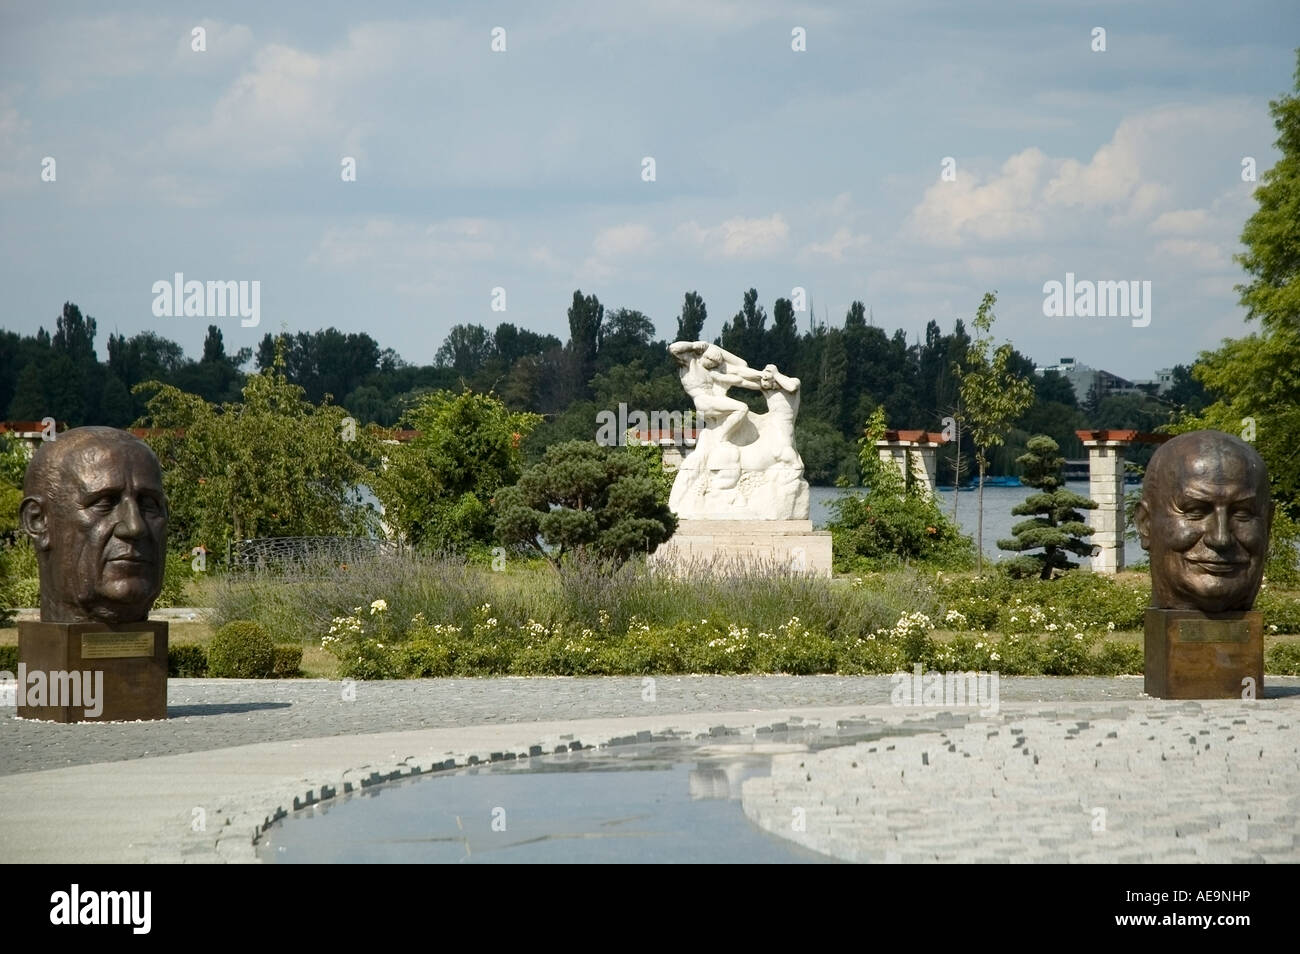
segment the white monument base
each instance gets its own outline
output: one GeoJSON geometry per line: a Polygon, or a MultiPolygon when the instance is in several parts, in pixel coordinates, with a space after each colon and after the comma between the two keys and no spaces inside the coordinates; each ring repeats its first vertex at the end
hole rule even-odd
{"type": "Polygon", "coordinates": [[[813,531],[811,520],[742,520],[708,519],[704,520],[680,520],[676,533],[650,556],[650,565],[682,572],[772,567],[823,577],[832,576],[832,535],[826,531],[813,531]]]}

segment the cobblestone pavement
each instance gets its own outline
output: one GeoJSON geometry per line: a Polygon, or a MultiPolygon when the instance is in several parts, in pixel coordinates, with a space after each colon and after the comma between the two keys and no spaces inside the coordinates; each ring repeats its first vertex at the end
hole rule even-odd
{"type": "Polygon", "coordinates": [[[1004,714],[999,721],[968,721],[959,716],[935,732],[843,746],[814,753],[775,756],[770,776],[745,780],[742,799],[746,815],[766,830],[833,857],[854,862],[1089,862],[1232,863],[1300,861],[1300,707],[1252,708],[1232,701],[1124,707],[1086,717],[1004,714]]]}
{"type": "Polygon", "coordinates": [[[396,779],[498,756],[635,741],[663,731],[707,744],[752,745],[800,731],[809,752],[776,756],[771,777],[747,780],[743,792],[744,811],[762,827],[838,858],[872,861],[1300,861],[1300,678],[1269,678],[1263,700],[1178,703],[1145,698],[1141,678],[1003,678],[998,711],[890,705],[891,677],[791,677],[787,676],[440,680],[356,684],[352,702],[339,682],[171,680],[167,722],[58,725],[0,716],[0,862],[252,861],[253,839],[269,817],[375,779],[396,779]],[[200,809],[207,827],[193,825],[200,809]]]}
{"type": "MultiPolygon", "coordinates": [[[[323,680],[249,680],[171,679],[168,690],[169,718],[166,722],[64,725],[16,719],[13,708],[0,708],[0,775],[99,762],[107,762],[200,751],[272,741],[460,726],[723,711],[758,711],[791,707],[889,704],[890,676],[661,676],[648,683],[641,677],[450,679],[355,683],[355,701],[346,701],[342,682],[323,680]]],[[[1142,697],[1141,677],[1103,678],[1004,677],[1001,681],[1002,702],[1135,700],[1142,697]]],[[[1300,680],[1291,679],[1294,690],[1300,693],[1300,680]]]]}

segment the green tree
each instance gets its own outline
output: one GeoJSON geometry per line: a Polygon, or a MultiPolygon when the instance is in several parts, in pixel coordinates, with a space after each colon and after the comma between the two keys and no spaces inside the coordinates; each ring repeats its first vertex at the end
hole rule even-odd
{"type": "Polygon", "coordinates": [[[744,293],[742,308],[729,322],[724,323],[718,343],[724,348],[760,368],[767,363],[765,346],[767,314],[758,302],[756,289],[752,288],[744,293]]]}
{"type": "Polygon", "coordinates": [[[599,364],[603,370],[648,357],[655,330],[653,322],[639,310],[625,308],[619,308],[608,313],[605,317],[599,354],[599,364]]]}
{"type": "Polygon", "coordinates": [[[815,485],[834,485],[839,477],[848,478],[853,473],[851,448],[844,436],[831,423],[815,417],[805,420],[799,420],[796,425],[795,436],[796,449],[804,463],[806,480],[815,485]]]}
{"type": "Polygon", "coordinates": [[[1020,552],[1042,548],[1042,553],[1023,555],[1003,563],[1003,567],[1014,576],[1024,577],[1037,574],[1043,580],[1051,579],[1054,570],[1068,570],[1078,567],[1066,554],[1089,556],[1094,548],[1085,538],[1095,531],[1085,524],[1080,509],[1097,509],[1097,502],[1065,489],[1062,474],[1063,459],[1059,454],[1059,445],[1045,434],[1029,438],[1027,452],[1016,460],[1023,469],[1022,482],[1039,490],[1014,507],[1011,513],[1032,518],[1013,525],[1014,539],[998,540],[999,549],[1020,552]]]}
{"type": "Polygon", "coordinates": [[[971,540],[942,513],[924,481],[906,479],[896,466],[880,459],[876,445],[884,437],[887,429],[883,408],[877,408],[872,414],[859,441],[859,465],[866,493],[845,493],[830,504],[835,517],[827,526],[831,530],[835,568],[841,572],[870,571],[914,562],[958,570],[971,565],[971,540]]]}
{"type": "Polygon", "coordinates": [[[18,517],[22,496],[22,490],[28,458],[20,440],[7,433],[0,433],[0,537],[12,538],[20,526],[18,517]]]}
{"type": "Polygon", "coordinates": [[[494,354],[495,348],[494,338],[484,326],[476,324],[459,324],[452,327],[434,357],[434,365],[441,368],[450,368],[466,378],[476,375],[494,354]]]}
{"type": "Polygon", "coordinates": [[[518,479],[522,470],[521,442],[542,418],[536,414],[510,411],[495,395],[465,390],[460,395],[442,390],[425,396],[402,417],[403,425],[419,433],[410,443],[385,450],[386,465],[374,480],[374,490],[385,508],[385,521],[413,545],[427,549],[462,552],[477,544],[489,544],[493,531],[490,502],[500,489],[518,479]]]}
{"type": "Polygon", "coordinates": [[[684,302],[679,316],[675,340],[693,341],[700,340],[704,325],[707,319],[707,309],[701,296],[695,291],[685,293],[684,302]]]}
{"type": "Polygon", "coordinates": [[[362,501],[361,488],[369,483],[378,448],[369,433],[345,427],[346,410],[333,404],[314,405],[306,399],[302,388],[287,381],[281,359],[264,372],[248,376],[239,402],[215,405],[194,394],[155,381],[137,385],[137,390],[149,395],[141,425],[153,429],[147,439],[161,460],[169,506],[169,536],[177,547],[203,546],[219,554],[227,541],[263,537],[365,534],[376,527],[376,514],[362,501]]]}
{"type": "Polygon", "coordinates": [[[303,388],[309,401],[322,402],[327,394],[338,400],[358,386],[378,368],[382,354],[377,342],[366,333],[343,333],[331,327],[320,331],[273,336],[268,333],[263,337],[257,352],[258,368],[264,370],[273,367],[278,359],[283,361],[285,374],[289,381],[303,388]]]}
{"type": "Polygon", "coordinates": [[[768,334],[767,357],[764,363],[773,363],[786,374],[792,374],[796,363],[799,342],[795,315],[792,300],[779,297],[774,304],[773,317],[773,324],[768,334]]]}
{"type": "MultiPolygon", "coordinates": [[[[1258,321],[1259,330],[1243,338],[1225,340],[1218,350],[1201,353],[1192,374],[1206,386],[1214,400],[1201,413],[1182,418],[1171,430],[1178,431],[1211,428],[1250,437],[1268,466],[1273,498],[1291,519],[1300,518],[1300,456],[1295,449],[1295,435],[1300,432],[1300,233],[1295,224],[1300,221],[1300,95],[1288,94],[1270,103],[1282,158],[1263,175],[1254,195],[1258,206],[1243,228],[1241,240],[1247,250],[1236,258],[1251,278],[1237,288],[1248,321],[1258,321]]],[[[1294,92],[1300,94],[1300,54],[1298,50],[1294,92]]]]}
{"type": "Polygon", "coordinates": [[[986,293],[974,319],[975,337],[966,350],[964,360],[958,371],[964,423],[975,446],[979,479],[977,513],[977,572],[982,572],[982,545],[984,484],[991,450],[1004,444],[1010,425],[1025,412],[1034,400],[1033,386],[1029,378],[1016,372],[1011,366],[1014,349],[1009,342],[993,348],[991,329],[994,321],[993,307],[996,302],[996,293],[986,293]]]}
{"type": "Polygon", "coordinates": [[[567,350],[572,360],[572,371],[576,376],[576,395],[585,396],[601,345],[604,331],[605,310],[596,295],[583,296],[580,290],[575,290],[568,314],[570,333],[567,350]]]}
{"type": "Polygon", "coordinates": [[[626,447],[603,447],[591,442],[572,441],[550,447],[539,462],[524,473],[516,485],[502,489],[496,497],[497,533],[505,544],[530,549],[542,555],[558,567],[568,554],[591,556],[617,565],[640,553],[650,553],[671,536],[678,522],[662,496],[662,482],[651,456],[632,452],[626,447]]]}

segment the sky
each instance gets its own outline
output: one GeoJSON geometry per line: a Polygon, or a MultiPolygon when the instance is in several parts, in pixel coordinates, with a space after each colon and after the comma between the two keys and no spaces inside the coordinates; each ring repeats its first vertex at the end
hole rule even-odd
{"type": "Polygon", "coordinates": [[[1268,102],[1294,89],[1300,8],[1294,0],[1107,2],[874,0],[870,4],[708,0],[489,3],[4,3],[0,19],[0,327],[30,335],[72,300],[98,321],[101,356],[108,333],[158,332],[198,355],[207,324],[218,323],[230,351],[282,329],[364,331],[411,362],[428,363],[453,324],[504,322],[567,339],[566,311],[575,289],[648,314],[660,338],[671,339],[685,291],[698,290],[708,306],[711,340],[754,286],[764,307],[802,287],[812,307],[796,317],[840,325],[852,300],[864,301],[876,325],[921,336],[927,321],[971,320],[985,291],[998,291],[994,332],[1043,365],[1065,356],[1136,380],[1250,330],[1233,287],[1246,277],[1233,258],[1257,183],[1242,180],[1247,157],[1261,174],[1278,160],[1268,102]],[[260,282],[259,325],[246,328],[239,317],[155,316],[155,284],[180,273],[188,280],[260,282]],[[1044,315],[1045,282],[1150,281],[1150,318],[1044,315]]]}

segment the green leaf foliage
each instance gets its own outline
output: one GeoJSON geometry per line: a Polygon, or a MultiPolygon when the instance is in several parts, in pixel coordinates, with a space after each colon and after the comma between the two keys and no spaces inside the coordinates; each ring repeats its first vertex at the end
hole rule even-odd
{"type": "Polygon", "coordinates": [[[150,395],[141,425],[153,429],[146,439],[161,460],[169,508],[169,536],[176,550],[202,545],[215,554],[223,553],[225,541],[264,537],[362,534],[375,527],[375,512],[361,501],[358,488],[368,483],[378,447],[370,434],[344,427],[345,409],[331,404],[312,405],[277,365],[247,379],[239,402],[217,405],[170,385],[150,381],[136,387],[150,395]]]}
{"type": "Polygon", "coordinates": [[[844,494],[829,504],[836,517],[827,525],[831,532],[835,569],[840,572],[864,572],[913,562],[952,569],[969,567],[973,556],[971,542],[944,513],[921,480],[906,480],[897,467],[880,459],[875,442],[883,438],[887,428],[883,408],[877,408],[868,419],[860,442],[859,465],[866,494],[844,494]]]}
{"type": "Polygon", "coordinates": [[[1014,576],[1036,575],[1043,579],[1050,579],[1056,570],[1064,571],[1079,566],[1066,555],[1089,556],[1094,547],[1084,539],[1095,532],[1084,521],[1081,510],[1098,508],[1096,502],[1063,488],[1062,461],[1056,441],[1045,435],[1036,435],[1027,442],[1028,452],[1016,460],[1023,470],[1022,483],[1041,489],[1011,509],[1015,515],[1031,515],[1032,519],[1019,522],[1012,527],[1013,538],[998,540],[999,549],[1014,551],[1042,550],[1042,553],[1027,554],[1002,563],[1003,568],[1014,576]]]}
{"type": "Polygon", "coordinates": [[[375,492],[385,506],[385,520],[412,544],[425,549],[458,552],[490,543],[493,533],[492,500],[501,488],[517,480],[522,470],[521,443],[541,419],[540,415],[511,411],[494,395],[464,390],[460,395],[443,390],[425,395],[403,417],[403,425],[418,432],[411,443],[387,446],[384,451],[386,465],[374,480],[375,492]]]}
{"type": "MultiPolygon", "coordinates": [[[[1211,427],[1251,439],[1268,466],[1274,501],[1293,518],[1300,518],[1300,455],[1295,453],[1295,435],[1300,432],[1300,226],[1300,95],[1288,94],[1270,103],[1281,159],[1262,175],[1254,196],[1259,206],[1244,226],[1240,239],[1246,251],[1235,257],[1251,278],[1237,288],[1248,319],[1259,321],[1259,331],[1243,338],[1225,340],[1218,350],[1201,353],[1192,373],[1216,399],[1202,413],[1182,419],[1171,430],[1179,432],[1211,427]]],[[[1298,50],[1295,92],[1300,94],[1300,54],[1298,50]]]]}
{"type": "Polygon", "coordinates": [[[620,564],[635,554],[652,552],[676,530],[676,519],[662,497],[662,483],[650,459],[621,447],[602,447],[591,442],[573,441],[549,447],[540,462],[525,472],[515,486],[502,489],[496,499],[496,529],[501,540],[508,545],[531,549],[559,565],[568,554],[582,554],[620,564]]]}
{"type": "Polygon", "coordinates": [[[958,416],[975,444],[979,478],[978,528],[976,538],[977,567],[982,569],[983,489],[991,450],[1004,444],[1011,425],[1035,402],[1033,380],[1014,369],[1015,350],[1009,342],[993,348],[991,329],[994,321],[993,307],[996,302],[996,293],[985,293],[973,323],[976,334],[955,371],[958,378],[962,410],[958,416]]]}

